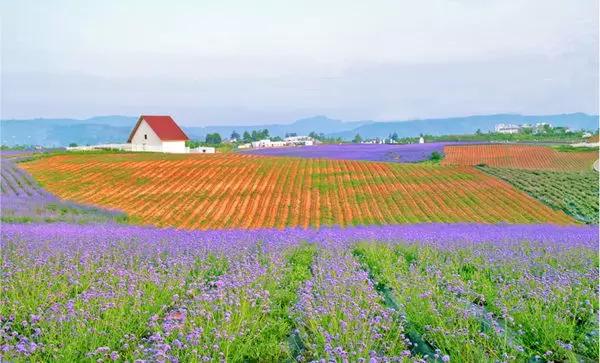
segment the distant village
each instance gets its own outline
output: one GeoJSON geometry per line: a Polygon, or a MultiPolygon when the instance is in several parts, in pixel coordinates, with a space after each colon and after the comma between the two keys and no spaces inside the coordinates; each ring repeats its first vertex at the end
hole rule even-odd
{"type": "MultiPolygon", "coordinates": [[[[559,126],[553,127],[550,123],[542,122],[534,124],[520,124],[522,125],[501,123],[495,125],[495,132],[501,134],[517,134],[521,133],[526,134],[534,134],[557,133],[571,133],[575,131],[567,127],[561,127],[559,126]]],[[[589,137],[593,135],[588,132],[583,134],[583,137],[589,137]]]]}

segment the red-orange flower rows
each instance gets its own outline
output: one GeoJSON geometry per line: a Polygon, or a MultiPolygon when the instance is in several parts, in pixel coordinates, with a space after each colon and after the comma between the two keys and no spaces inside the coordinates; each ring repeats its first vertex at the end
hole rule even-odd
{"type": "Polygon", "coordinates": [[[192,155],[132,154],[117,154],[62,155],[21,164],[49,190],[66,199],[122,210],[142,223],[193,229],[239,228],[339,225],[419,223],[424,222],[529,223],[547,223],[570,224],[575,222],[562,212],[552,210],[507,184],[470,167],[401,164],[339,160],[264,157],[238,154],[192,155]]]}
{"type": "Polygon", "coordinates": [[[444,165],[475,165],[484,164],[495,167],[522,169],[564,171],[571,171],[590,170],[594,161],[598,159],[598,151],[580,152],[559,152],[549,147],[530,145],[511,145],[486,144],[484,145],[471,145],[447,146],[444,148],[445,158],[442,163],[444,165]]]}

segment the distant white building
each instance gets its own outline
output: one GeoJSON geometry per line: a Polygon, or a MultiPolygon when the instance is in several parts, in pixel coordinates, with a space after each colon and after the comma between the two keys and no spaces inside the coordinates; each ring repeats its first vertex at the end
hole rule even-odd
{"type": "Polygon", "coordinates": [[[308,136],[289,136],[284,139],[285,142],[290,145],[304,145],[309,146],[314,144],[314,140],[312,137],[308,136]]]}
{"type": "Polygon", "coordinates": [[[183,131],[170,116],[141,115],[140,116],[127,141],[131,146],[131,151],[150,151],[170,153],[185,153],[190,151],[186,147],[185,142],[189,140],[187,136],[183,131]]]}
{"type": "Polygon", "coordinates": [[[258,148],[271,147],[271,140],[267,139],[262,139],[264,140],[255,141],[251,142],[252,149],[253,148],[258,148]]]}
{"type": "Polygon", "coordinates": [[[504,123],[495,125],[495,131],[496,133],[509,134],[515,134],[520,132],[521,128],[519,125],[511,124],[502,124],[504,123]]]}
{"type": "Polygon", "coordinates": [[[288,145],[285,141],[272,141],[268,139],[264,139],[262,140],[250,142],[252,143],[250,144],[252,148],[262,148],[279,147],[283,147],[288,145]]]}
{"type": "Polygon", "coordinates": [[[423,137],[420,137],[419,140],[419,144],[424,144],[425,142],[423,137]]]}

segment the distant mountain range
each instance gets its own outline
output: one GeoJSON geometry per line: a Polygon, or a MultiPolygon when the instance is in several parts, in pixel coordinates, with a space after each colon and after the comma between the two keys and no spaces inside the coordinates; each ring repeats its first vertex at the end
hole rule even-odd
{"type": "MultiPolygon", "coordinates": [[[[492,130],[497,123],[515,123],[513,124],[547,122],[555,126],[562,126],[578,129],[594,130],[598,129],[599,116],[580,113],[565,114],[536,116],[513,114],[503,114],[416,120],[376,122],[368,120],[364,121],[346,122],[322,116],[317,116],[298,120],[290,124],[268,124],[245,126],[222,126],[188,127],[182,122],[181,126],[191,139],[203,139],[207,133],[219,132],[223,137],[229,137],[234,130],[240,133],[260,129],[268,129],[271,136],[283,136],[287,133],[296,133],[304,136],[312,131],[349,140],[359,133],[363,138],[384,137],[395,132],[401,137],[417,136],[422,133],[432,135],[465,134],[473,133],[479,129],[485,132],[492,130]]],[[[136,117],[122,116],[102,116],[82,120],[74,119],[48,119],[0,120],[0,141],[2,145],[12,146],[17,145],[39,145],[49,147],[68,146],[71,142],[79,145],[107,143],[124,143],[138,118],[136,117]]]]}

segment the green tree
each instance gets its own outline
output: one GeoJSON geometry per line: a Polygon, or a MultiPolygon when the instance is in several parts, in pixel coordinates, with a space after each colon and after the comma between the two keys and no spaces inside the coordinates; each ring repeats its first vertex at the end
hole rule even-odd
{"type": "Polygon", "coordinates": [[[186,146],[192,148],[196,148],[200,146],[201,144],[201,142],[197,140],[189,140],[185,142],[186,146]]]}
{"type": "Polygon", "coordinates": [[[442,160],[442,154],[436,151],[435,151],[431,153],[430,160],[434,162],[438,162],[442,160]]]}
{"type": "Polygon", "coordinates": [[[208,134],[207,133],[205,142],[208,144],[214,144],[216,145],[221,143],[222,141],[222,139],[219,133],[211,133],[213,134],[208,134]]]}
{"type": "Polygon", "coordinates": [[[243,140],[245,143],[249,143],[249,142],[253,141],[251,134],[247,131],[244,131],[243,136],[243,140]]]}
{"type": "Polygon", "coordinates": [[[70,142],[69,147],[76,147],[79,145],[76,143],[71,143],[70,142]]]}
{"type": "Polygon", "coordinates": [[[362,136],[361,138],[360,134],[356,134],[356,135],[353,140],[352,142],[355,143],[361,143],[362,141],[362,136]]]}
{"type": "Polygon", "coordinates": [[[230,138],[230,139],[235,140],[233,139],[237,140],[240,140],[240,134],[238,133],[234,130],[231,135],[230,138]]]}

